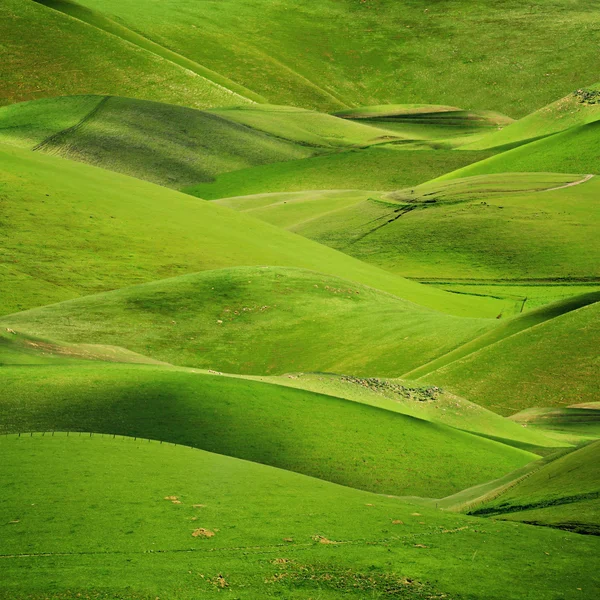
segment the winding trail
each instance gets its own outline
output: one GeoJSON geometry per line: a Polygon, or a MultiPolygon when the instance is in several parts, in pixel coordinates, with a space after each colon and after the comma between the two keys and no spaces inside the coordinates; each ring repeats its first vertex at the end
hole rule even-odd
{"type": "Polygon", "coordinates": [[[544,190],[545,192],[558,190],[582,184],[588,181],[594,177],[596,175],[592,174],[588,174],[580,180],[573,182],[568,183],[560,186],[544,190]]]}

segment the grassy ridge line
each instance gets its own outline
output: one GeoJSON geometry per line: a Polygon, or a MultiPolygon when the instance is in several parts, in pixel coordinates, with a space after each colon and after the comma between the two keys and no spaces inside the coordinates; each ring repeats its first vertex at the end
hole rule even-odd
{"type": "Polygon", "coordinates": [[[502,324],[490,331],[443,356],[402,375],[403,378],[412,379],[420,379],[439,369],[480,350],[530,328],[580,308],[600,301],[600,292],[591,292],[554,303],[515,317],[502,324]]]}
{"type": "Polygon", "coordinates": [[[193,599],[236,594],[248,599],[282,597],[299,600],[310,594],[329,599],[396,596],[412,600],[471,597],[510,600],[544,600],[558,592],[567,594],[578,584],[577,598],[592,599],[595,579],[580,556],[594,554],[599,540],[560,532],[482,520],[467,516],[415,507],[397,498],[372,494],[224,456],[135,440],[61,435],[0,438],[2,480],[11,482],[0,498],[0,520],[6,524],[0,544],[3,568],[2,600],[73,600],[83,598],[136,600],[162,598],[193,599]],[[469,560],[474,553],[482,553],[485,547],[485,561],[469,560]],[[527,577],[522,577],[522,559],[527,556],[527,577]],[[556,557],[550,564],[544,551],[556,557]],[[219,576],[229,586],[221,588],[219,576]]]}
{"type": "Polygon", "coordinates": [[[449,427],[383,409],[316,393],[259,382],[148,365],[90,364],[50,366],[6,366],[2,368],[3,384],[11,392],[2,401],[2,432],[13,433],[28,430],[75,430],[128,435],[174,442],[277,467],[360,489],[399,495],[447,495],[475,484],[494,479],[535,459],[537,455],[449,427]]]}
{"type": "Polygon", "coordinates": [[[32,0],[38,3],[95,27],[109,34],[114,35],[125,41],[133,44],[190,71],[229,92],[240,101],[266,102],[266,100],[261,96],[225,77],[193,61],[154,42],[145,37],[99,13],[76,3],[71,0],[32,0]]]}

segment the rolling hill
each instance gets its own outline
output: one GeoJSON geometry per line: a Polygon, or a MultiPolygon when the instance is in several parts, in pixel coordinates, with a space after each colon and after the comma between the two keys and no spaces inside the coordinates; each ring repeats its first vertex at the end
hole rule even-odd
{"type": "Polygon", "coordinates": [[[34,150],[90,164],[175,188],[204,181],[209,182],[218,174],[267,163],[301,158],[313,155],[314,151],[232,122],[207,112],[161,103],[105,96],[60,98],[23,103],[0,108],[0,142],[16,144],[34,150]]]}
{"type": "Polygon", "coordinates": [[[83,164],[4,145],[0,150],[2,166],[0,190],[6,200],[0,232],[3,238],[1,279],[7,292],[2,298],[0,315],[92,293],[187,273],[240,265],[279,265],[312,269],[373,287],[429,307],[461,315],[480,317],[495,316],[501,309],[502,301],[462,297],[415,284],[290,233],[227,209],[159,186],[83,164]]]}
{"type": "Polygon", "coordinates": [[[0,547],[3,563],[3,600],[99,598],[145,599],[152,595],[180,600],[237,594],[250,598],[306,598],[308,594],[328,598],[394,595],[410,600],[457,598],[469,594],[494,600],[520,600],[526,594],[533,600],[543,600],[563,590],[566,598],[593,598],[596,579],[581,557],[597,552],[598,538],[515,524],[488,521],[411,505],[394,498],[359,491],[261,465],[183,447],[111,436],[57,434],[28,437],[7,436],[0,439],[3,460],[0,466],[1,479],[11,482],[0,498],[0,518],[6,524],[0,547]],[[464,578],[465,560],[471,577],[464,578]],[[527,577],[522,577],[525,557],[527,577]]]}

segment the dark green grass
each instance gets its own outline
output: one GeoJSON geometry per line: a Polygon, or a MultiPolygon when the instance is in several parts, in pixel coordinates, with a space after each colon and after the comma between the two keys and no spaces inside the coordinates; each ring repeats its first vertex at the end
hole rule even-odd
{"type": "Polygon", "coordinates": [[[114,344],[173,364],[247,374],[278,374],[294,371],[326,371],[364,375],[397,376],[450,351],[496,326],[496,321],[454,317],[422,308],[391,295],[341,279],[303,270],[269,267],[241,267],[200,273],[86,297],[5,317],[5,326],[33,334],[71,342],[114,344]]]}
{"type": "Polygon", "coordinates": [[[537,458],[534,454],[448,427],[370,406],[311,392],[224,376],[210,375],[158,367],[91,364],[78,366],[4,366],[2,372],[4,388],[11,391],[2,400],[3,432],[44,431],[90,431],[128,435],[179,443],[282,468],[357,488],[383,493],[440,497],[503,475],[537,458]]]}
{"type": "Polygon", "coordinates": [[[218,176],[214,183],[188,187],[185,192],[210,200],[234,196],[241,196],[271,192],[290,192],[295,191],[345,189],[390,191],[424,182],[437,177],[449,171],[488,157],[489,153],[474,152],[470,153],[449,151],[407,150],[377,147],[361,150],[345,151],[330,155],[246,169],[218,176]]]}
{"type": "Polygon", "coordinates": [[[585,447],[567,454],[545,465],[517,483],[493,499],[479,503],[469,508],[469,514],[490,516],[562,528],[579,532],[600,534],[600,472],[598,468],[600,457],[600,442],[594,442],[585,447]],[[579,503],[583,503],[581,512],[577,511],[579,503]],[[543,516],[548,510],[548,522],[543,516]]]}
{"type": "Polygon", "coordinates": [[[600,155],[600,120],[592,123],[571,128],[565,131],[518,147],[477,163],[463,168],[442,179],[448,179],[492,173],[525,172],[534,172],[538,171],[591,174],[600,174],[600,165],[598,159],[600,155]]]}
{"type": "MultiPolygon", "coordinates": [[[[576,93],[571,93],[566,96],[541,108],[517,121],[500,131],[491,133],[480,140],[464,145],[465,149],[477,150],[506,147],[507,148],[573,128],[594,122],[600,118],[600,105],[581,101],[580,96],[576,93]]],[[[584,82],[579,82],[575,87],[579,88],[583,86],[588,90],[596,90],[600,89],[600,84],[588,85],[584,82]]]]}
{"type": "Polygon", "coordinates": [[[44,436],[0,438],[3,459],[0,469],[5,486],[0,503],[3,531],[0,554],[14,556],[4,558],[1,598],[13,600],[73,600],[77,598],[140,600],[163,598],[190,600],[206,596],[258,598],[384,598],[392,595],[409,600],[470,597],[494,600],[545,600],[558,594],[567,599],[594,599],[597,577],[581,557],[597,553],[598,539],[523,525],[489,521],[412,506],[399,500],[346,488],[283,471],[186,448],[131,439],[48,435],[44,436]],[[191,536],[200,527],[215,533],[209,538],[191,536]],[[164,499],[176,495],[180,505],[164,499]],[[220,589],[219,575],[229,587],[220,589]],[[320,543],[322,538],[339,544],[320,543]],[[19,556],[40,553],[47,556],[19,556]]]}
{"type": "Polygon", "coordinates": [[[138,4],[119,0],[84,0],[80,3],[112,17],[157,42],[266,97],[272,103],[333,110],[356,106],[396,103],[427,103],[496,110],[514,117],[522,116],[598,78],[596,56],[599,16],[593,4],[560,0],[538,0],[525,4],[512,0],[502,3],[465,0],[426,6],[419,0],[399,3],[395,0],[322,0],[297,0],[291,8],[289,3],[266,0],[226,0],[216,3],[148,0],[140,12],[138,4]]]}
{"type": "Polygon", "coordinates": [[[415,284],[290,233],[227,209],[143,181],[82,164],[5,145],[1,150],[0,192],[5,199],[0,233],[2,241],[0,276],[4,291],[0,311],[4,314],[88,294],[196,271],[241,265],[284,265],[313,269],[362,283],[435,308],[472,316],[491,316],[499,310],[498,301],[468,299],[415,284]]]}
{"type": "Polygon", "coordinates": [[[76,97],[19,104],[0,109],[0,141],[7,143],[19,143],[39,151],[90,164],[175,188],[195,183],[212,181],[217,174],[267,163],[301,158],[313,155],[313,151],[273,137],[206,112],[160,103],[104,96],[100,98],[76,97]],[[89,112],[82,114],[82,106],[89,106],[89,112]]]}
{"type": "Polygon", "coordinates": [[[564,406],[597,400],[598,394],[597,368],[598,360],[597,346],[600,304],[595,303],[547,321],[504,339],[430,373],[423,378],[430,382],[435,382],[472,401],[505,415],[536,406],[564,406]]]}
{"type": "Polygon", "coordinates": [[[0,69],[0,105],[27,100],[78,94],[106,94],[142,98],[181,104],[199,108],[244,102],[244,98],[181,66],[118,37],[48,8],[34,1],[4,0],[0,9],[0,38],[2,42],[0,69]]]}

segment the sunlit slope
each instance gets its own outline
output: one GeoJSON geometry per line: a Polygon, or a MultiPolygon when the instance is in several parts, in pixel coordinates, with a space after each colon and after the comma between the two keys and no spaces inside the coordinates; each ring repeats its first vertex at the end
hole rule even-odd
{"type": "Polygon", "coordinates": [[[274,224],[396,273],[411,277],[439,279],[544,280],[554,282],[580,279],[592,281],[600,276],[597,238],[600,230],[600,211],[597,200],[600,184],[596,179],[565,188],[584,179],[579,175],[532,173],[490,175],[465,178],[446,182],[440,180],[386,195],[376,192],[340,191],[258,195],[222,199],[217,202],[274,224]]]}
{"type": "Polygon", "coordinates": [[[600,173],[600,120],[592,123],[569,129],[565,131],[518,147],[460,169],[439,179],[445,180],[492,173],[527,172],[534,172],[538,171],[569,173],[596,174],[600,173]]]}
{"type": "Polygon", "coordinates": [[[139,180],[86,165],[5,145],[0,151],[2,168],[1,191],[6,200],[1,228],[4,264],[1,270],[5,292],[1,312],[5,314],[78,296],[191,272],[238,265],[283,265],[314,269],[380,289],[421,304],[462,315],[490,316],[499,309],[496,301],[466,300],[455,295],[428,289],[236,212],[139,180]]]}
{"type": "Polygon", "coordinates": [[[361,107],[338,112],[334,115],[356,122],[362,123],[388,130],[397,135],[438,148],[448,148],[457,147],[485,136],[491,131],[496,131],[512,123],[514,119],[488,111],[467,111],[454,107],[431,105],[412,105],[388,105],[361,107]]]}
{"type": "Polygon", "coordinates": [[[420,184],[462,167],[490,156],[488,152],[461,152],[446,150],[433,151],[423,150],[404,150],[400,146],[348,150],[328,155],[240,170],[218,176],[214,183],[197,185],[186,188],[186,192],[209,200],[229,197],[278,192],[290,192],[312,190],[331,190],[344,189],[394,191],[408,186],[420,184]]]}
{"type": "Polygon", "coordinates": [[[503,146],[508,147],[522,144],[526,142],[590,123],[600,119],[600,105],[597,101],[600,90],[600,84],[586,86],[581,89],[581,82],[575,86],[579,89],[558,100],[520,119],[501,131],[494,132],[475,142],[467,144],[462,148],[474,150],[490,149],[503,146]]]}
{"type": "Polygon", "coordinates": [[[240,267],[192,274],[56,304],[5,317],[1,320],[6,326],[33,334],[71,342],[113,344],[178,365],[249,374],[280,374],[291,371],[325,371],[356,374],[397,376],[443,355],[495,326],[497,321],[456,317],[423,308],[392,295],[342,279],[304,270],[272,267],[240,267]]]}
{"type": "Polygon", "coordinates": [[[0,37],[3,45],[0,64],[0,105],[25,100],[77,94],[108,94],[144,98],[196,107],[204,107],[244,103],[246,98],[194,72],[118,37],[34,1],[4,0],[0,9],[0,37]]]}
{"type": "Polygon", "coordinates": [[[598,386],[597,382],[598,360],[597,340],[600,333],[600,303],[592,304],[539,324],[482,349],[426,375],[423,379],[442,385],[472,401],[505,415],[536,406],[564,406],[597,400],[598,386]]]}
{"type": "Polygon", "coordinates": [[[331,147],[366,146],[381,143],[404,140],[406,136],[394,133],[378,127],[351,121],[324,113],[288,106],[281,106],[262,104],[253,104],[237,107],[213,109],[212,112],[224,118],[290,141],[308,146],[331,147]]]}
{"type": "Polygon", "coordinates": [[[467,109],[495,110],[518,118],[598,78],[596,55],[599,17],[589,6],[557,0],[532,2],[526,5],[461,1],[448,5],[425,6],[420,2],[333,0],[298,0],[291,8],[289,3],[275,3],[270,0],[227,0],[216,3],[148,0],[141,12],[137,3],[114,0],[85,0],[81,3],[119,21],[187,57],[205,65],[267,98],[272,103],[335,110],[357,106],[397,103],[422,103],[458,106],[467,109]]]}
{"type": "Polygon", "coordinates": [[[104,96],[100,97],[76,97],[37,101],[0,108],[0,141],[22,145],[31,149],[87,163],[171,187],[179,187],[210,180],[217,174],[263,164],[311,156],[314,151],[232,122],[210,113],[168,104],[104,96]]]}
{"type": "Polygon", "coordinates": [[[46,431],[91,431],[149,438],[189,445],[310,475],[349,486],[383,493],[440,497],[495,478],[526,464],[536,458],[534,454],[445,426],[361,404],[310,392],[242,379],[148,366],[91,364],[78,366],[3,366],[3,384],[12,392],[2,400],[3,432],[46,431]]]}
{"type": "Polygon", "coordinates": [[[598,467],[600,459],[600,440],[550,462],[498,495],[492,493],[492,497],[476,503],[468,509],[470,513],[485,516],[561,528],[582,533],[600,533],[600,471],[598,467]]]}
{"type": "Polygon", "coordinates": [[[396,499],[359,491],[276,469],[192,449],[131,439],[57,435],[0,438],[3,459],[0,470],[3,481],[10,481],[0,500],[0,516],[6,525],[0,548],[3,558],[3,599],[19,600],[114,596],[127,600],[158,596],[188,600],[239,593],[245,598],[305,598],[310,594],[329,599],[395,594],[408,600],[428,598],[457,598],[467,593],[496,600],[544,599],[562,589],[567,597],[578,586],[576,598],[593,599],[596,580],[580,557],[597,553],[598,538],[498,522],[485,522],[471,517],[414,507],[396,499]],[[527,578],[523,577],[523,557],[527,557],[527,578]],[[486,561],[470,560],[483,553],[486,561]],[[545,551],[558,560],[549,562],[545,551]],[[530,586],[532,577],[540,584],[530,586]]]}

